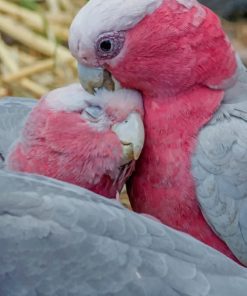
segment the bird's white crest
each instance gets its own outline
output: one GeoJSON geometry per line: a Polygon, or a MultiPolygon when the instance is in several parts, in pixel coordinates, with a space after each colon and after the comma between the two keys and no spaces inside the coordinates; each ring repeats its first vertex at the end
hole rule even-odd
{"type": "Polygon", "coordinates": [[[71,85],[56,89],[48,93],[44,98],[46,101],[48,107],[55,111],[60,111],[71,112],[83,110],[89,103],[93,105],[98,105],[104,109],[108,106],[117,107],[117,109],[125,108],[127,106],[131,106],[134,110],[136,109],[143,110],[143,104],[141,95],[137,91],[128,89],[120,89],[113,92],[109,91],[105,89],[101,89],[97,90],[95,95],[92,95],[85,91],[80,84],[73,84],[71,85]]]}
{"type": "Polygon", "coordinates": [[[162,4],[164,0],[109,0],[105,1],[99,0],[90,0],[79,12],[75,18],[70,29],[70,48],[72,52],[78,47],[77,41],[82,39],[84,44],[87,44],[88,48],[92,48],[94,46],[94,42],[99,34],[104,32],[113,31],[127,30],[133,27],[143,19],[147,15],[152,13],[162,4]],[[81,30],[77,31],[79,27],[81,30]]]}
{"type": "Polygon", "coordinates": [[[85,108],[86,105],[85,100],[88,99],[93,96],[88,93],[82,88],[80,84],[73,84],[71,85],[56,89],[48,93],[45,97],[48,107],[49,107],[54,110],[59,111],[64,111],[71,112],[80,110],[85,108]]]}
{"type": "MultiPolygon", "coordinates": [[[[205,8],[195,0],[173,0],[175,1],[167,0],[109,0],[105,1],[99,0],[90,0],[78,13],[71,24],[69,38],[69,44],[70,50],[73,56],[80,60],[80,57],[86,57],[86,61],[93,61],[97,64],[94,60],[95,43],[99,35],[103,33],[117,31],[126,31],[132,28],[148,15],[151,14],[164,3],[170,6],[175,5],[176,2],[183,6],[185,10],[190,10],[196,8],[193,21],[193,26],[198,26],[202,23],[206,16],[205,8]]],[[[121,53],[117,57],[115,63],[124,53],[124,48],[121,53]]],[[[110,62],[114,64],[114,58],[110,62]]]]}

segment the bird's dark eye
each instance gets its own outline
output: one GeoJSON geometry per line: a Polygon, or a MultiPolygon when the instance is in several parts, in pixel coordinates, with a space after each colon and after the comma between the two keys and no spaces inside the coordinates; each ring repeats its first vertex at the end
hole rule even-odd
{"type": "Polygon", "coordinates": [[[125,39],[124,32],[107,32],[109,33],[104,33],[99,36],[96,42],[95,48],[97,57],[101,59],[111,59],[117,56],[120,52],[123,47],[125,39]]]}
{"type": "Polygon", "coordinates": [[[109,40],[105,40],[100,43],[100,47],[102,51],[107,52],[111,51],[112,45],[111,41],[109,40]]]}

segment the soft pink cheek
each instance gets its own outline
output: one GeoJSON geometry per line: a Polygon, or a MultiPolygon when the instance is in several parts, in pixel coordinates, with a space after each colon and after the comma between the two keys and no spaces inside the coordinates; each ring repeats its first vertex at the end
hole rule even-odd
{"type": "Polygon", "coordinates": [[[62,113],[58,115],[54,114],[50,115],[47,119],[45,129],[43,132],[48,142],[56,146],[61,148],[74,142],[78,142],[80,139],[85,140],[87,137],[88,130],[87,127],[80,117],[80,114],[74,114],[72,115],[68,113],[62,113]]]}
{"type": "MultiPolygon", "coordinates": [[[[63,112],[59,117],[51,116],[47,122],[46,131],[45,131],[47,140],[54,149],[61,152],[67,152],[78,155],[78,157],[87,158],[92,162],[104,162],[109,162],[109,168],[120,163],[122,155],[122,149],[121,144],[117,136],[113,132],[109,130],[102,132],[95,130],[87,125],[81,118],[79,113],[71,115],[63,112]]],[[[107,163],[103,165],[108,165],[107,163]]]]}
{"type": "Polygon", "coordinates": [[[102,156],[105,161],[107,160],[109,164],[113,167],[119,168],[122,157],[122,146],[119,140],[115,134],[111,132],[107,132],[101,135],[100,135],[96,138],[95,136],[94,138],[95,142],[94,146],[98,147],[97,148],[97,154],[102,156]]]}

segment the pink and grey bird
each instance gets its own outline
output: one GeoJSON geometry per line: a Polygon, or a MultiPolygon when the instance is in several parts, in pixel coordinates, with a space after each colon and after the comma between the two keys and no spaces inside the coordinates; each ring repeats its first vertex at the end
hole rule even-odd
{"type": "Polygon", "coordinates": [[[54,296],[70,295],[77,296],[124,296],[154,296],[158,295],[181,296],[220,296],[245,296],[247,288],[247,270],[220,253],[188,235],[177,231],[126,209],[114,200],[106,199],[80,187],[42,176],[0,170],[0,241],[1,245],[0,260],[0,296],[31,296],[35,295],[54,296]]]}
{"type": "Polygon", "coordinates": [[[78,83],[70,86],[55,90],[44,96],[32,110],[27,117],[25,125],[18,138],[17,134],[17,124],[21,124],[21,117],[26,117],[22,111],[28,106],[33,107],[33,100],[28,105],[28,100],[16,100],[12,98],[0,101],[0,112],[4,114],[1,118],[0,142],[8,147],[1,147],[1,153],[5,161],[5,167],[10,170],[40,174],[78,185],[110,198],[115,198],[117,191],[121,190],[128,177],[135,167],[135,160],[139,157],[144,141],[144,130],[142,121],[143,109],[141,96],[135,91],[127,90],[120,90],[113,93],[105,90],[100,90],[93,96],[84,91],[78,83]]]}
{"type": "Polygon", "coordinates": [[[154,215],[164,223],[189,234],[217,249],[232,258],[236,258],[247,266],[247,103],[247,76],[246,71],[222,29],[219,19],[214,13],[194,0],[115,0],[109,1],[91,0],[75,17],[70,30],[70,50],[79,62],[79,73],[85,89],[90,90],[94,84],[98,87],[100,81],[104,84],[102,67],[112,74],[124,87],[133,88],[141,92],[144,98],[146,139],[143,151],[135,172],[129,184],[130,200],[135,211],[154,215]],[[95,68],[90,72],[90,66],[95,68]]]}
{"type": "MultiPolygon", "coordinates": [[[[130,211],[115,201],[107,199],[81,187],[39,175],[7,171],[0,169],[0,295],[23,296],[40,295],[49,296],[74,295],[107,296],[111,295],[138,296],[146,295],[193,296],[198,295],[211,296],[226,295],[245,296],[247,288],[247,270],[222,254],[184,233],[176,231],[162,224],[130,211]]],[[[120,162],[122,166],[140,153],[140,144],[143,140],[143,130],[141,122],[142,108],[140,96],[135,92],[123,90],[112,93],[100,90],[93,99],[77,85],[54,91],[39,101],[13,98],[0,100],[0,135],[1,167],[5,166],[7,156],[7,164],[22,170],[29,170],[63,178],[64,166],[59,166],[60,159],[66,165],[66,157],[70,157],[81,148],[80,155],[83,160],[87,156],[87,162],[82,164],[76,153],[75,157],[79,163],[71,161],[75,169],[80,165],[85,174],[93,174],[92,180],[102,171],[93,169],[94,160],[84,147],[96,141],[98,146],[102,148],[95,157],[101,160],[104,145],[111,144],[108,133],[113,128],[112,138],[120,137],[114,142],[119,151],[123,142],[122,153],[117,153],[116,170],[120,162]],[[14,140],[19,136],[24,123],[22,136],[10,150],[14,140]],[[104,132],[105,137],[91,138],[97,132],[104,132]],[[108,118],[109,128],[103,129],[108,118]],[[99,113],[104,119],[100,125],[99,113]],[[70,145],[66,144],[70,138],[70,145]]],[[[80,186],[87,176],[82,176],[80,186]]],[[[112,177],[113,189],[115,181],[112,177]]],[[[104,154],[104,159],[110,155],[104,154]]]]}

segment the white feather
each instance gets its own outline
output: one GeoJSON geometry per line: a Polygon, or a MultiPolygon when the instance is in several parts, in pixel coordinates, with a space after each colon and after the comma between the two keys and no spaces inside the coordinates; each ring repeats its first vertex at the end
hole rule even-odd
{"type": "Polygon", "coordinates": [[[86,99],[90,100],[91,99],[89,98],[94,97],[88,93],[82,88],[80,84],[73,84],[71,85],[56,89],[48,93],[45,97],[48,107],[49,107],[54,110],[59,111],[65,111],[69,112],[78,111],[83,109],[87,106],[85,102],[86,99]],[[68,98],[68,94],[69,92],[70,96],[68,98]]]}
{"type": "Polygon", "coordinates": [[[73,84],[71,85],[56,89],[48,93],[44,98],[46,102],[48,107],[55,111],[59,111],[72,112],[79,111],[85,109],[88,105],[89,102],[91,105],[100,106],[103,110],[110,106],[118,111],[127,106],[131,106],[135,110],[143,110],[143,105],[141,96],[137,91],[128,89],[119,89],[113,92],[105,89],[101,89],[97,90],[96,95],[92,95],[85,91],[80,84],[73,84]]]}
{"type": "Polygon", "coordinates": [[[88,4],[81,9],[75,18],[70,29],[70,48],[72,53],[77,52],[79,44],[78,45],[78,40],[83,40],[83,46],[87,45],[88,50],[94,48],[94,43],[98,35],[105,32],[114,31],[120,31],[127,30],[133,27],[147,15],[152,13],[162,4],[164,0],[109,0],[105,1],[99,0],[90,0],[88,4]],[[81,27],[81,31],[77,29],[81,27]]]}

